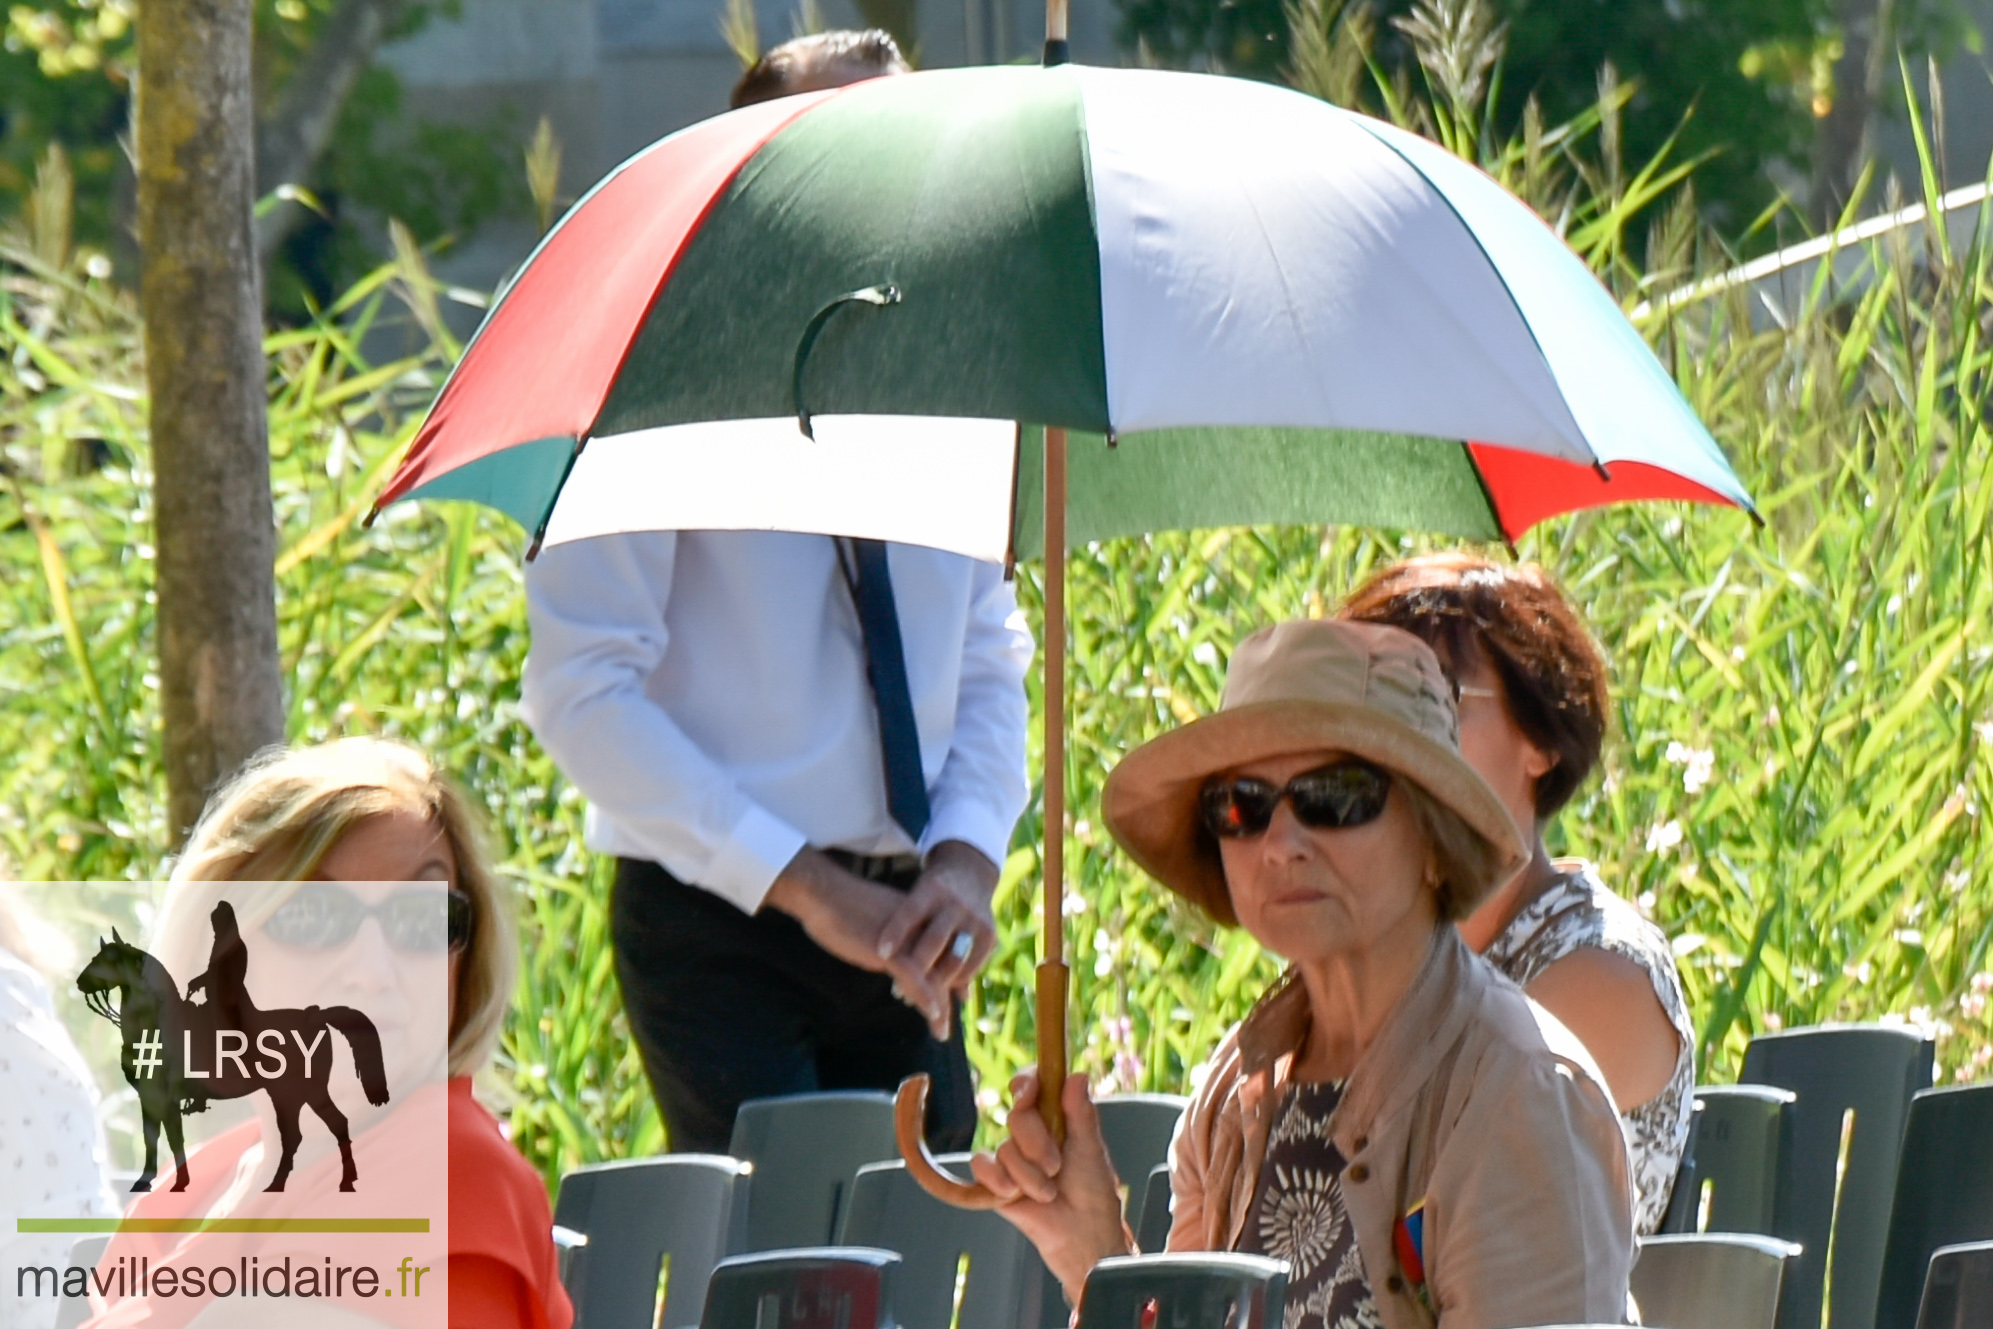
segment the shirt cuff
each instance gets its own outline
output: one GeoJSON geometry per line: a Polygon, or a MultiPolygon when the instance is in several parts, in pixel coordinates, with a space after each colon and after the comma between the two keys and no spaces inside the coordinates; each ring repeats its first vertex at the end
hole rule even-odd
{"type": "Polygon", "coordinates": [[[697,884],[727,899],[749,915],[758,911],[777,876],[808,843],[805,835],[759,806],[751,803],[730,831],[697,884]]]}
{"type": "Polygon", "coordinates": [[[970,800],[952,800],[935,807],[919,847],[923,858],[938,844],[951,840],[962,841],[980,852],[1000,870],[1004,865],[1015,826],[970,800]]]}

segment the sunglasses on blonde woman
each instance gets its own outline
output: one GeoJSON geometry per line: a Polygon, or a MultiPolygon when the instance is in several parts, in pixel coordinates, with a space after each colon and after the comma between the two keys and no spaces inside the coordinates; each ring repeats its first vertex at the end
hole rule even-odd
{"type": "Polygon", "coordinates": [[[1218,839],[1250,838],[1265,833],[1280,801],[1288,800],[1298,821],[1311,829],[1342,829],[1360,826],[1378,818],[1387,804],[1392,778],[1389,772],[1354,757],[1338,760],[1295,776],[1284,787],[1250,776],[1213,778],[1200,793],[1200,814],[1206,828],[1218,839]]]}
{"type": "Polygon", "coordinates": [[[461,951],[471,940],[474,920],[471,898],[457,888],[410,888],[395,893],[370,906],[347,888],[330,882],[305,882],[262,924],[264,933],[282,944],[302,949],[334,949],[350,943],[367,917],[376,919],[389,946],[408,955],[461,951]]]}

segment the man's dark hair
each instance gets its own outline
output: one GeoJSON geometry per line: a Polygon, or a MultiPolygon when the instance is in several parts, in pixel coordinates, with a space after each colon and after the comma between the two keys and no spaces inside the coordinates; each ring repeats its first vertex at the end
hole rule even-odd
{"type": "Polygon", "coordinates": [[[1399,562],[1375,575],[1353,592],[1340,613],[1343,618],[1403,628],[1427,642],[1454,681],[1479,658],[1485,659],[1500,680],[1509,714],[1529,741],[1555,760],[1537,782],[1532,798],[1538,819],[1547,819],[1566,804],[1597,763],[1607,725],[1609,701],[1604,660],[1591,637],[1552,580],[1537,567],[1506,565],[1463,553],[1440,553],[1399,562]]]}
{"type": "Polygon", "coordinates": [[[839,86],[867,78],[908,72],[909,66],[892,36],[882,29],[833,30],[796,38],[770,49],[745,72],[731,92],[729,106],[736,108],[796,93],[839,86]]]}

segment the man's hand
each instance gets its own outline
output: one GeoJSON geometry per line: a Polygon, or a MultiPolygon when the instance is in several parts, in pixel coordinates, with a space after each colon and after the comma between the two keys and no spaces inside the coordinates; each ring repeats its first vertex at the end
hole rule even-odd
{"type": "Polygon", "coordinates": [[[897,994],[921,1013],[938,1039],[946,1037],[951,1017],[947,986],[931,977],[929,969],[917,968],[905,953],[883,944],[887,926],[908,903],[908,894],[868,881],[842,868],[818,850],[807,847],[797,853],[772,884],[762,906],[780,909],[796,918],[810,938],[829,953],[860,969],[891,974],[897,994]]]}
{"type": "Polygon", "coordinates": [[[990,902],[999,876],[998,868],[979,851],[962,842],[950,840],[937,845],[928,853],[923,872],[911,891],[904,896],[878,936],[881,955],[912,970],[939,1000],[925,1011],[938,1039],[947,1038],[951,1011],[946,994],[964,995],[973,977],[994,949],[994,928],[990,902]]]}

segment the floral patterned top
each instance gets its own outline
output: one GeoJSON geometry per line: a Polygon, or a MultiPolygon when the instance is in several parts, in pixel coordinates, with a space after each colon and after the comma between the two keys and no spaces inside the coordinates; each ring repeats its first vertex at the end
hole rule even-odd
{"type": "Polygon", "coordinates": [[[1578,860],[1557,860],[1561,877],[1512,920],[1484,953],[1486,959],[1518,985],[1526,987],[1548,967],[1578,949],[1595,948],[1626,957],[1646,971],[1663,1010],[1678,1035],[1680,1047],[1674,1071],[1665,1088],[1653,1098],[1621,1114],[1629,1146],[1636,1197],[1636,1232],[1643,1236],[1656,1232],[1665,1212],[1693,1118],[1694,1034],[1668,938],[1628,902],[1604,886],[1591,863],[1578,860]]]}
{"type": "Polygon", "coordinates": [[[1290,1267],[1282,1329],[1379,1329],[1382,1323],[1372,1299],[1353,1225],[1349,1222],[1342,1195],[1341,1175],[1346,1162],[1331,1138],[1330,1123],[1342,1095],[1343,1082],[1296,1083],[1288,1087],[1267,1144],[1251,1218],[1239,1247],[1242,1252],[1286,1260],[1290,1267]]]}

